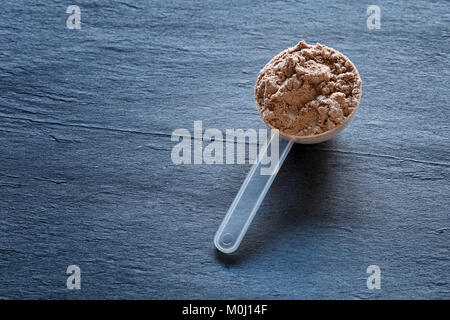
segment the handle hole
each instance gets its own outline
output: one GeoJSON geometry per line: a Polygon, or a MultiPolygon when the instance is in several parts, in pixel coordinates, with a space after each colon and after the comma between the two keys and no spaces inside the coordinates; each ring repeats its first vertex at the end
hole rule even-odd
{"type": "Polygon", "coordinates": [[[230,233],[225,233],[222,237],[222,243],[227,246],[231,245],[233,242],[234,238],[232,234],[230,233]]]}

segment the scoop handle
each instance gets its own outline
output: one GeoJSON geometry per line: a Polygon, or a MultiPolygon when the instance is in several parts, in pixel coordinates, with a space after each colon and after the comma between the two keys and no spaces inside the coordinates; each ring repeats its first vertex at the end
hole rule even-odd
{"type": "MultiPolygon", "coordinates": [[[[259,155],[257,162],[253,165],[215,235],[214,239],[214,243],[217,249],[224,253],[232,253],[237,250],[247,230],[272,183],[291,148],[294,142],[294,140],[282,138],[281,139],[277,133],[273,134],[263,150],[259,155]],[[277,162],[271,164],[271,174],[261,174],[261,168],[267,169],[268,150],[272,152],[278,152],[277,162]],[[278,151],[275,144],[278,144],[278,151]]],[[[271,153],[272,159],[275,157],[271,153]]]]}

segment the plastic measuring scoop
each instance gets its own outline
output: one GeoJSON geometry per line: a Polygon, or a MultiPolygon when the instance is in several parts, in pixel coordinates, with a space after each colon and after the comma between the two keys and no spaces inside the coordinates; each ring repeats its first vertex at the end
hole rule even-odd
{"type": "Polygon", "coordinates": [[[312,136],[292,136],[273,134],[263,150],[260,154],[257,161],[252,167],[217,231],[214,238],[214,243],[217,249],[226,254],[235,252],[239,246],[245,234],[279,170],[291,148],[294,143],[307,144],[311,144],[323,142],[330,139],[340,132],[350,121],[356,112],[357,106],[354,111],[349,115],[344,123],[338,127],[326,132],[312,136]],[[279,147],[279,158],[271,175],[261,175],[261,169],[263,166],[263,160],[267,155],[268,150],[271,150],[272,143],[278,143],[279,147]]]}

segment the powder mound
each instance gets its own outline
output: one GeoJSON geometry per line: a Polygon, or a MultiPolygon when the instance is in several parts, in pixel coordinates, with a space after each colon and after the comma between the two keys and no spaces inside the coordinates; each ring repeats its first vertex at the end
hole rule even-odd
{"type": "Polygon", "coordinates": [[[361,80],[357,69],[349,59],[339,52],[318,43],[313,47],[302,40],[296,46],[286,49],[276,56],[261,70],[255,86],[255,100],[259,111],[263,119],[270,127],[279,129],[281,133],[293,136],[309,136],[325,132],[343,124],[357,107],[361,96],[361,80]]]}

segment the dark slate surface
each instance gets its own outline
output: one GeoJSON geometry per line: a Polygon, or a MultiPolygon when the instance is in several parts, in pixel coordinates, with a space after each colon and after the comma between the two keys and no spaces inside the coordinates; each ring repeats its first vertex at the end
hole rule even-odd
{"type": "Polygon", "coordinates": [[[0,298],[334,298],[450,298],[449,139],[449,1],[298,1],[99,1],[75,1],[82,9],[82,30],[68,30],[65,25],[67,4],[56,1],[9,1],[1,4],[0,32],[0,298]],[[363,99],[353,123],[334,140],[315,146],[294,146],[236,256],[226,258],[216,252],[211,239],[247,173],[250,165],[173,165],[170,158],[172,130],[183,127],[193,131],[193,120],[203,120],[204,127],[229,128],[264,128],[253,103],[253,85],[260,69],[275,54],[300,40],[324,43],[348,55],[359,69],[363,82],[363,99]],[[82,271],[82,289],[71,291],[65,288],[67,265],[78,264],[82,271]],[[381,266],[382,290],[371,291],[366,288],[366,267],[372,264],[381,266]],[[366,29],[366,9],[371,3],[381,6],[381,30],[366,29]]]}

